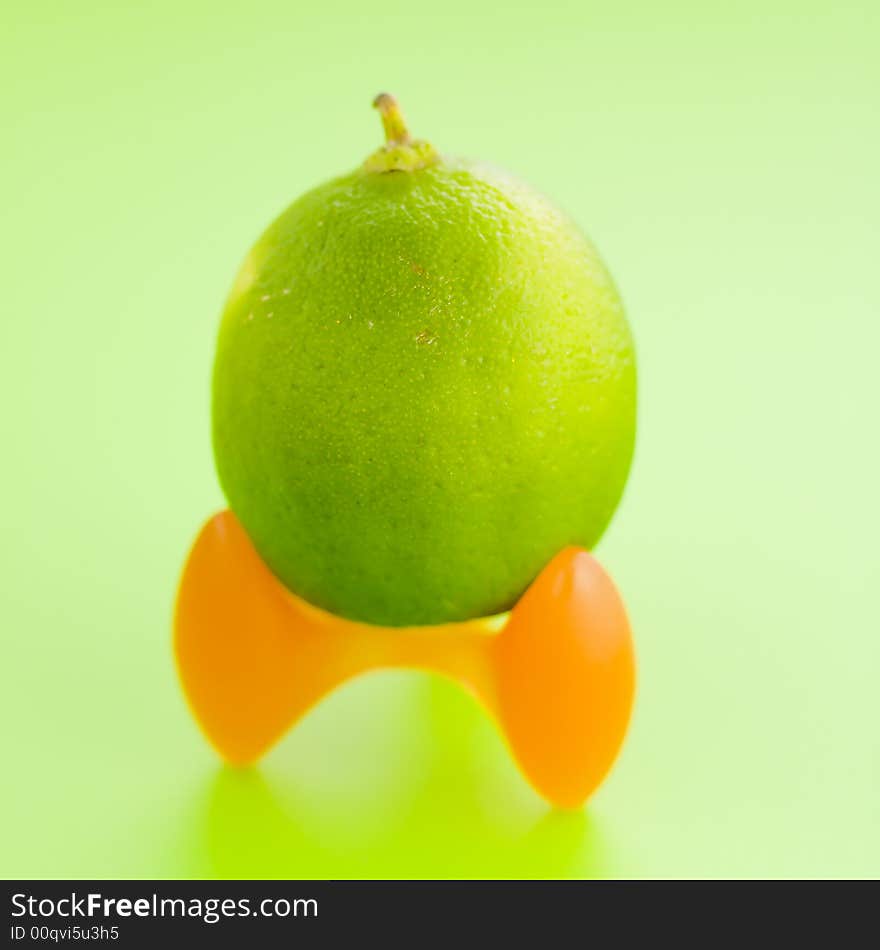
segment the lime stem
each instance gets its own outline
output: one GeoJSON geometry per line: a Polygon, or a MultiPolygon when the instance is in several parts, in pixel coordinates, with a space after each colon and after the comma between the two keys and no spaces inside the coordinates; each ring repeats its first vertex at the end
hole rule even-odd
{"type": "Polygon", "coordinates": [[[373,100],[373,106],[380,112],[386,139],[388,145],[406,144],[410,142],[410,136],[402,112],[396,99],[393,95],[386,93],[381,93],[373,100]]]}

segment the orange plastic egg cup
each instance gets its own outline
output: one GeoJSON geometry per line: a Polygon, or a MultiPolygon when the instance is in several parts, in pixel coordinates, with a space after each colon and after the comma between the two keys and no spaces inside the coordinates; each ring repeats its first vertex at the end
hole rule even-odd
{"type": "Polygon", "coordinates": [[[195,717],[213,745],[229,763],[253,763],[324,696],[352,677],[379,668],[418,668],[449,676],[471,691],[495,719],[524,775],[541,795],[557,806],[576,807],[583,803],[607,774],[623,741],[631,712],[635,677],[632,638],[624,607],[613,583],[597,561],[583,549],[566,548],[550,561],[506,617],[425,627],[389,628],[350,621],[317,609],[289,592],[266,567],[233,514],[227,510],[211,518],[202,529],[184,567],[177,599],[174,640],[179,676],[195,717]]]}

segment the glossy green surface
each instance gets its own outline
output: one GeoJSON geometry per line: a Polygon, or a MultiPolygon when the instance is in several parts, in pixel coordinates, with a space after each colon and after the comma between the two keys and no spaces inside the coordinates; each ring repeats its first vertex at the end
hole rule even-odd
{"type": "Polygon", "coordinates": [[[0,552],[1,874],[27,876],[330,875],[880,875],[880,602],[878,598],[878,311],[878,10],[875,2],[622,3],[440,4],[267,3],[37,3],[6,7],[0,45],[3,318],[0,322],[3,542],[0,552]],[[415,126],[448,151],[493,161],[547,192],[591,232],[621,287],[639,348],[639,445],[623,502],[596,552],[626,596],[638,645],[640,681],[633,727],[617,767],[583,814],[551,814],[522,782],[489,721],[455,686],[404,673],[363,678],[331,697],[252,774],[222,770],[194,727],[175,683],[169,644],[172,597],[182,559],[203,518],[223,504],[210,449],[210,377],[218,315],[243,251],[293,195],[358,160],[378,136],[369,98],[382,87],[399,93],[415,126]]]}
{"type": "Polygon", "coordinates": [[[413,172],[356,171],[307,193],[280,216],[254,246],[239,272],[223,317],[214,372],[213,429],[217,466],[227,499],[267,563],[295,594],[340,616],[385,625],[433,624],[493,615],[509,608],[556,553],[569,545],[593,548],[620,498],[631,458],[635,431],[635,365],[632,342],[615,286],[595,251],[567,218],[533,190],[494,169],[445,159],[413,172]]]}

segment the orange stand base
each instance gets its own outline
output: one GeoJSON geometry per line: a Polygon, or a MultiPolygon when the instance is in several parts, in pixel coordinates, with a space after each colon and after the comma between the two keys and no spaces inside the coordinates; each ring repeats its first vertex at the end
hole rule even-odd
{"type": "Polygon", "coordinates": [[[266,567],[233,514],[227,510],[209,520],[200,533],[185,565],[179,588],[175,620],[175,650],[180,679],[195,716],[210,741],[228,762],[243,764],[256,760],[320,699],[346,680],[371,669],[410,667],[446,674],[474,693],[504,732],[514,757],[532,786],[555,806],[576,807],[584,802],[610,769],[622,743],[630,717],[634,688],[634,651],[623,603],[608,575],[588,552],[568,547],[551,560],[499,626],[487,619],[429,627],[384,628],[342,619],[315,608],[290,593],[266,567]]]}

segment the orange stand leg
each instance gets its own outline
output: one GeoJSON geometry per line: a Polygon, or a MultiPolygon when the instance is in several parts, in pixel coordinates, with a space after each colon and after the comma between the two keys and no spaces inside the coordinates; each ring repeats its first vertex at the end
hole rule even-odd
{"type": "Polygon", "coordinates": [[[210,741],[228,762],[243,764],[256,760],[320,699],[349,678],[372,669],[395,667],[419,668],[447,675],[471,690],[494,717],[528,781],[551,803],[564,807],[579,807],[599,784],[615,760],[628,726],[634,691],[634,655],[630,629],[622,602],[610,578],[588,552],[573,547],[561,551],[544,569],[504,620],[500,633],[487,619],[428,627],[384,628],[342,619],[315,608],[290,593],[268,570],[233,514],[227,510],[209,520],[200,533],[185,565],[179,588],[175,620],[175,652],[181,681],[195,716],[210,741]]]}

